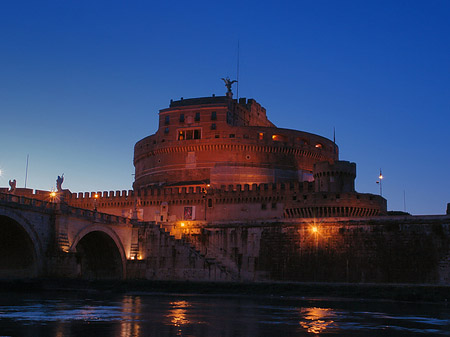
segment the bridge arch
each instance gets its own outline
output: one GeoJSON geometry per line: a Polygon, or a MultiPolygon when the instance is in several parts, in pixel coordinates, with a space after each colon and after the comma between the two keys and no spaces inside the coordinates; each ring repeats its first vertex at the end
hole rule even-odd
{"type": "Polygon", "coordinates": [[[32,224],[23,216],[14,212],[0,212],[0,278],[34,278],[42,275],[43,257],[43,251],[41,241],[32,224]]]}
{"type": "Polygon", "coordinates": [[[126,256],[124,248],[120,238],[115,231],[105,226],[99,225],[91,225],[79,231],[74,238],[69,251],[77,253],[78,273],[81,278],[92,279],[123,279],[126,275],[126,256]]]}

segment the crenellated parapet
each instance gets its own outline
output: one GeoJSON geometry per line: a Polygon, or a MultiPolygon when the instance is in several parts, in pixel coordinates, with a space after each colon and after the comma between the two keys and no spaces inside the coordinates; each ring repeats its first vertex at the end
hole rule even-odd
{"type": "Polygon", "coordinates": [[[185,207],[197,207],[196,220],[204,219],[206,213],[207,218],[217,220],[236,219],[245,217],[255,219],[267,217],[269,212],[271,217],[282,218],[353,216],[366,216],[381,215],[386,213],[386,200],[382,197],[370,194],[362,194],[354,192],[317,192],[314,188],[314,182],[290,182],[292,183],[248,184],[224,185],[218,188],[205,185],[201,186],[152,186],[133,191],[74,193],[65,201],[71,206],[89,209],[97,208],[102,211],[131,217],[133,213],[141,210],[143,219],[152,221],[162,213],[164,219],[183,220],[183,212],[185,207]]]}

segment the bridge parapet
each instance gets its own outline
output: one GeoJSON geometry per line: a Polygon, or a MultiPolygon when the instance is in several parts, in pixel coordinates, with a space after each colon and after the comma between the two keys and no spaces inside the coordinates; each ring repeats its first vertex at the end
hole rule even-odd
{"type": "Polygon", "coordinates": [[[99,212],[94,210],[89,210],[75,207],[63,204],[59,204],[59,208],[61,212],[67,215],[71,215],[76,217],[81,218],[95,222],[109,224],[113,225],[118,224],[122,225],[124,224],[131,225],[134,221],[128,218],[99,212]]]}
{"type": "Polygon", "coordinates": [[[0,193],[0,203],[5,204],[14,204],[27,207],[32,208],[39,210],[47,209],[48,210],[56,210],[57,204],[48,201],[21,196],[16,195],[7,193],[0,193]]]}

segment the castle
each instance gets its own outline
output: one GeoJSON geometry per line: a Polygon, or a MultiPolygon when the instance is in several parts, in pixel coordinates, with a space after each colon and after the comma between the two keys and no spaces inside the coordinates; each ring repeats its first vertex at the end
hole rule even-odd
{"type": "Polygon", "coordinates": [[[99,192],[68,194],[65,201],[73,206],[87,209],[95,207],[102,212],[129,217],[134,211],[140,220],[160,222],[252,220],[265,219],[343,217],[353,216],[360,217],[386,214],[386,200],[379,195],[356,193],[354,185],[356,174],[356,164],[339,160],[339,148],[333,141],[307,132],[278,128],[267,118],[265,109],[253,99],[233,99],[230,90],[226,96],[217,96],[171,101],[169,108],[159,111],[159,126],[157,132],[137,142],[134,149],[135,180],[132,191],[118,192],[99,192]]]}
{"type": "Polygon", "coordinates": [[[450,214],[438,216],[387,215],[386,200],[379,195],[355,192],[356,164],[339,160],[339,150],[334,141],[308,132],[277,128],[267,117],[265,109],[253,99],[233,99],[228,78],[226,95],[171,101],[169,107],[159,111],[159,124],[157,132],[137,142],[134,149],[135,179],[132,190],[74,193],[62,188],[63,177],[58,177],[56,192],[17,188],[13,182],[10,189],[0,189],[0,277],[49,276],[80,278],[134,278],[168,280],[256,281],[260,280],[364,282],[415,282],[450,283],[450,214]]]}

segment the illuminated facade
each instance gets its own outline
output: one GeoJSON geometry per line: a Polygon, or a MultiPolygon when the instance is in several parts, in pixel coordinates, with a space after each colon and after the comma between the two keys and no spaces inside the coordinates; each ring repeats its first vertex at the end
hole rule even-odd
{"type": "Polygon", "coordinates": [[[135,179],[132,191],[81,193],[67,196],[66,201],[73,206],[84,208],[98,207],[98,211],[124,216],[135,216],[142,220],[162,222],[193,221],[216,221],[323,217],[360,217],[378,215],[386,213],[386,201],[380,196],[355,192],[356,164],[345,161],[340,161],[338,147],[333,141],[317,135],[301,131],[277,128],[266,116],[266,110],[253,99],[242,98],[235,100],[230,93],[225,96],[217,96],[171,101],[169,108],[159,111],[159,126],[157,132],[137,142],[134,151],[135,179]]]}

